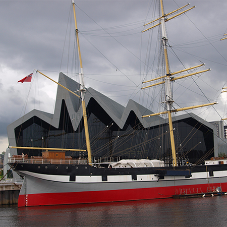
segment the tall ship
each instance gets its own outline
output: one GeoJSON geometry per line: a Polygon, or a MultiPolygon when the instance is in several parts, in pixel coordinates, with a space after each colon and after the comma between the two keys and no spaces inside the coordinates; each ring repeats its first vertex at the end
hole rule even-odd
{"type": "MultiPolygon", "coordinates": [[[[176,140],[178,131],[174,128],[172,114],[181,111],[209,106],[216,104],[216,102],[177,109],[173,107],[172,82],[209,71],[211,69],[197,70],[205,64],[200,64],[174,72],[170,71],[168,52],[168,39],[166,29],[166,23],[170,20],[181,15],[194,8],[189,8],[188,4],[167,14],[164,11],[163,0],[160,0],[160,17],[145,25],[149,26],[143,32],[160,27],[162,48],[164,59],[164,67],[165,73],[156,78],[144,81],[142,89],[150,89],[155,86],[164,86],[164,110],[158,113],[148,112],[141,106],[131,100],[125,109],[92,89],[87,89],[84,83],[82,63],[74,0],[72,4],[75,22],[75,30],[80,69],[79,75],[80,79],[79,83],[74,82],[69,78],[61,73],[58,84],[57,98],[66,96],[70,98],[56,102],[56,112],[54,116],[35,110],[23,117],[24,123],[18,127],[17,123],[10,126],[15,134],[15,141],[10,144],[9,148],[17,151],[17,155],[10,156],[8,165],[24,179],[18,202],[18,207],[31,206],[90,203],[169,198],[176,196],[189,195],[221,194],[227,191],[227,160],[219,158],[210,158],[214,156],[217,145],[216,138],[212,137],[209,128],[203,120],[193,115],[194,123],[192,131],[182,129],[181,132],[189,138],[198,133],[205,137],[206,152],[196,158],[196,154],[192,158],[188,157],[193,149],[179,149],[179,144],[176,140]],[[96,139],[91,139],[89,120],[98,122],[100,118],[107,124],[102,127],[102,132],[96,127],[92,129],[96,139]],[[36,146],[38,140],[31,130],[38,131],[42,127],[47,129],[42,131],[42,147],[36,146]],[[61,141],[53,138],[67,137],[74,145],[65,144],[61,141]],[[158,149],[161,145],[166,148],[166,153],[162,157],[158,149]],[[88,104],[93,107],[96,118],[88,111],[88,104]],[[82,140],[75,141],[75,133],[82,135],[82,140]],[[114,151],[120,143],[124,144],[122,150],[114,151]],[[101,139],[96,148],[92,149],[94,141],[101,139]],[[97,155],[99,150],[104,150],[104,157],[97,155]],[[126,125],[132,129],[125,133],[123,129],[126,125]],[[161,121],[164,128],[160,129],[156,124],[161,121]],[[162,119],[159,115],[167,115],[168,121],[162,119]],[[104,114],[105,110],[111,115],[112,119],[104,114]],[[101,140],[108,140],[108,147],[104,144],[101,140]],[[135,119],[134,126],[130,122],[130,118],[135,119]],[[137,136],[143,134],[143,138],[139,141],[137,136]],[[107,138],[101,137],[101,132],[105,134],[107,138]],[[78,119],[76,123],[72,123],[72,119],[78,119]],[[65,113],[63,107],[68,107],[65,113]],[[82,141],[87,141],[84,147],[82,141]],[[29,138],[27,143],[25,134],[29,138]],[[165,145],[165,141],[171,146],[165,145]],[[118,130],[118,134],[114,132],[118,130]],[[77,144],[79,148],[75,148],[77,144]]],[[[54,81],[38,70],[36,71],[42,75],[54,81]]],[[[200,146],[201,141],[197,141],[195,146],[200,146]]],[[[185,124],[179,116],[178,121],[185,124]]]]}

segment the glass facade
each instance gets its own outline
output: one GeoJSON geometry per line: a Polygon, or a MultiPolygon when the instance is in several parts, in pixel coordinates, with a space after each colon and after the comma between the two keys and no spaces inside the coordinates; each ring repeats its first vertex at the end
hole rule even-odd
{"type": "MultiPolygon", "coordinates": [[[[171,163],[171,149],[168,124],[159,125],[149,128],[144,128],[139,120],[133,112],[130,113],[123,129],[120,129],[94,99],[91,99],[87,107],[88,113],[88,121],[91,145],[92,153],[93,158],[97,160],[102,157],[103,159],[111,157],[114,159],[119,158],[129,158],[140,159],[144,158],[155,159],[161,159],[171,163]]],[[[59,128],[55,128],[42,120],[35,116],[16,128],[15,129],[15,135],[17,146],[53,148],[65,148],[86,149],[86,145],[84,132],[83,121],[79,122],[79,126],[75,132],[64,101],[63,99],[60,118],[59,128]]],[[[213,136],[213,131],[209,128],[192,118],[187,118],[173,123],[176,149],[179,162],[184,162],[186,159],[192,163],[200,164],[199,160],[206,156],[207,159],[213,156],[213,149],[214,145],[213,136]]],[[[18,150],[18,154],[24,153],[30,156],[42,156],[42,150],[18,150]]],[[[87,157],[86,152],[66,152],[66,156],[79,157],[87,157]]]]}

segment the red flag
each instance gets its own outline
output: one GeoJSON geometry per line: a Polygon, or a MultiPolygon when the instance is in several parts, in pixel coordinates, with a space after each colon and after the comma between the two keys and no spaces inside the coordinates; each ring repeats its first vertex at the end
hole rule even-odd
{"type": "Polygon", "coordinates": [[[31,82],[32,77],[33,73],[30,74],[22,79],[17,82],[19,82],[23,83],[24,82],[31,82]]]}

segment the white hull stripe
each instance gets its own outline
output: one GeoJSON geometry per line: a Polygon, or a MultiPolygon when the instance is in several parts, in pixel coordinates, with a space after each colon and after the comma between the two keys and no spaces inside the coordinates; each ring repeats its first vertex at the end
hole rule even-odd
{"type": "MultiPolygon", "coordinates": [[[[131,175],[115,175],[107,176],[107,182],[121,182],[142,181],[157,181],[159,180],[158,176],[157,176],[153,174],[148,174],[146,175],[137,175],[137,180],[133,180],[131,175]]],[[[37,178],[45,180],[53,181],[58,182],[72,182],[69,175],[54,175],[42,174],[26,171],[20,171],[24,176],[28,175],[37,178]]],[[[209,176],[209,172],[204,172],[194,173],[193,172],[191,177],[187,179],[210,179],[218,177],[227,177],[227,171],[215,171],[212,177],[209,176]]],[[[102,176],[76,176],[76,182],[79,183],[96,183],[103,182],[102,180],[102,176]]],[[[164,180],[168,181],[177,180],[186,180],[185,176],[165,176],[164,180]]]]}

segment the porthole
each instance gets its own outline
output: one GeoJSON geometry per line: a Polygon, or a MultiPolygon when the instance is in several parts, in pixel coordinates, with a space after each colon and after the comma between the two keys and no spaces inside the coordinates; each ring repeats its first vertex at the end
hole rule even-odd
{"type": "Polygon", "coordinates": [[[40,166],[37,167],[40,169],[40,166]]]}
{"type": "Polygon", "coordinates": [[[56,166],[56,169],[58,169],[58,166],[56,166]]]}
{"type": "Polygon", "coordinates": [[[46,169],[49,167],[45,166],[45,170],[46,169]]]}
{"type": "Polygon", "coordinates": [[[68,169],[68,166],[66,166],[66,169],[68,169]]]}

